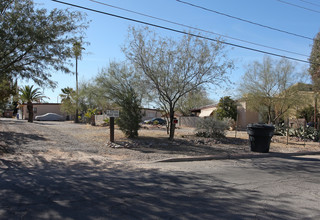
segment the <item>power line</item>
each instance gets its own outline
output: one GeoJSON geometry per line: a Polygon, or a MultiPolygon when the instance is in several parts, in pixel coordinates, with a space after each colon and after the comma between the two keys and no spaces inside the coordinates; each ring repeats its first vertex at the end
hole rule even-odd
{"type": "Polygon", "coordinates": [[[249,41],[240,39],[238,38],[232,37],[225,35],[202,29],[172,21],[165,19],[160,18],[142,13],[134,11],[116,6],[105,3],[99,1],[93,0],[87,0],[98,4],[99,4],[114,8],[124,11],[136,14],[150,18],[166,22],[172,24],[184,27],[195,30],[211,34],[217,35],[222,37],[227,38],[238,41],[266,48],[279,51],[297,55],[301,56],[308,57],[307,55],[291,51],[283,49],[281,49],[265,45],[249,41]]]}
{"type": "Polygon", "coordinates": [[[281,0],[276,0],[278,1],[285,4],[293,6],[299,8],[310,11],[317,13],[320,13],[320,11],[309,8],[308,8],[295,4],[285,1],[281,0]]]}
{"type": "MultiPolygon", "coordinates": [[[[178,2],[197,8],[214,13],[224,16],[234,19],[254,25],[269,29],[275,31],[298,37],[306,39],[311,40],[313,41],[314,39],[310,37],[283,30],[269,26],[255,22],[238,17],[234,16],[224,13],[214,10],[201,6],[197,5],[187,2],[180,0],[175,0],[178,2]]],[[[280,1],[282,0],[277,0],[280,1]]]]}
{"type": "Polygon", "coordinates": [[[296,58],[285,56],[278,54],[261,50],[248,47],[236,44],[226,42],[217,40],[212,38],[206,37],[199,35],[190,33],[167,27],[138,20],[118,15],[109,13],[86,7],[69,3],[57,0],[51,0],[51,1],[70,6],[98,13],[118,18],[150,26],[170,31],[199,38],[211,41],[218,42],[219,42],[226,45],[252,51],[269,55],[288,59],[300,62],[311,64],[311,62],[304,60],[296,58]]]}
{"type": "Polygon", "coordinates": [[[304,0],[299,0],[299,1],[310,4],[311,5],[315,6],[320,7],[320,4],[318,4],[304,0]]]}

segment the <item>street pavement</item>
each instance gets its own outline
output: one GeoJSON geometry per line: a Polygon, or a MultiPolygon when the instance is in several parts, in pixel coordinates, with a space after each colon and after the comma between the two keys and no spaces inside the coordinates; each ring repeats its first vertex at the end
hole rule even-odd
{"type": "Polygon", "coordinates": [[[264,157],[226,160],[224,159],[201,161],[144,163],[134,166],[129,163],[91,161],[91,163],[77,162],[68,165],[62,160],[48,161],[38,155],[32,165],[25,162],[18,162],[1,157],[0,178],[0,219],[281,219],[320,219],[320,153],[315,155],[279,154],[264,157]]]}

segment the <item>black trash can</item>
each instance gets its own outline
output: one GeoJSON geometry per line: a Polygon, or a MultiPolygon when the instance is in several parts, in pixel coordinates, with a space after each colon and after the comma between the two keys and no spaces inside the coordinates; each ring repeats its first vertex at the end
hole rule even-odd
{"type": "Polygon", "coordinates": [[[256,152],[264,153],[268,153],[269,151],[271,139],[274,133],[275,126],[264,124],[249,124],[247,127],[247,132],[249,135],[249,139],[250,143],[251,151],[256,152]]]}

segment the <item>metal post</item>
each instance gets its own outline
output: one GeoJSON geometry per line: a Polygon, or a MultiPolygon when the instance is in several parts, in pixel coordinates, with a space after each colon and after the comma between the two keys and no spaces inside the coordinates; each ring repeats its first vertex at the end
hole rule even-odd
{"type": "Polygon", "coordinates": [[[112,142],[113,144],[114,140],[114,117],[110,117],[110,142],[112,142]]]}

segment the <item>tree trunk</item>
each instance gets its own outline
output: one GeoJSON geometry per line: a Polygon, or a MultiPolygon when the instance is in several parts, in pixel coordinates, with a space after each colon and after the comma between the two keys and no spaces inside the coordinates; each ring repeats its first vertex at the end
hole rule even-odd
{"type": "Polygon", "coordinates": [[[317,123],[317,96],[315,96],[314,105],[314,128],[317,129],[318,128],[317,123]]]}
{"type": "Polygon", "coordinates": [[[76,57],[76,108],[75,119],[75,123],[79,123],[78,114],[79,114],[78,111],[78,97],[79,99],[78,94],[79,96],[78,87],[78,57],[76,57]]]}
{"type": "Polygon", "coordinates": [[[170,131],[169,140],[173,140],[174,138],[175,128],[175,124],[173,123],[174,119],[174,109],[170,107],[170,114],[169,112],[170,116],[169,120],[170,126],[170,131]]]}
{"type": "Polygon", "coordinates": [[[33,120],[34,113],[33,110],[33,106],[32,102],[28,102],[27,104],[27,108],[29,113],[28,122],[31,122],[32,124],[33,120]]]}

